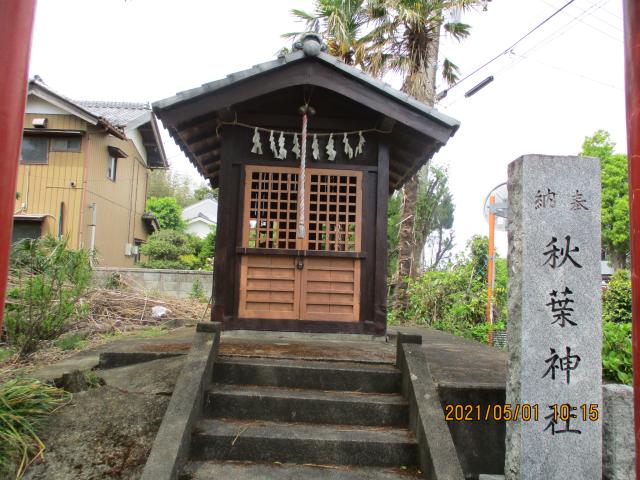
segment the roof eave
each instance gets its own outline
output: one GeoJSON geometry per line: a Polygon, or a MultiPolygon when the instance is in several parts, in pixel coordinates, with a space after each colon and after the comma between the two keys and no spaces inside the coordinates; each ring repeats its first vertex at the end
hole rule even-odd
{"type": "Polygon", "coordinates": [[[103,118],[95,115],[66,98],[54,92],[40,83],[33,80],[29,82],[28,94],[32,94],[62,109],[92,125],[104,128],[108,132],[121,139],[127,139],[123,131],[103,118]]]}
{"type": "Polygon", "coordinates": [[[188,226],[189,225],[190,225],[197,222],[201,222],[209,226],[216,225],[216,224],[217,223],[210,219],[206,219],[200,216],[185,220],[188,226]]]}
{"type": "Polygon", "coordinates": [[[163,168],[165,169],[169,167],[168,160],[164,148],[159,127],[157,120],[154,114],[150,111],[150,121],[156,143],[158,148],[158,152],[162,160],[163,167],[156,167],[159,168],[163,168]]]}
{"type": "Polygon", "coordinates": [[[174,96],[152,103],[152,109],[157,113],[167,110],[184,102],[192,101],[196,98],[224,88],[232,84],[306,59],[314,58],[335,69],[344,73],[358,81],[371,87],[388,97],[413,109],[452,130],[452,136],[460,125],[459,121],[440,112],[417,99],[405,93],[395,89],[383,82],[352,66],[347,65],[332,55],[321,52],[315,57],[308,57],[300,50],[280,57],[275,60],[262,63],[245,70],[233,73],[222,79],[207,83],[195,88],[178,93],[174,96]]]}
{"type": "Polygon", "coordinates": [[[128,122],[124,128],[126,129],[133,130],[138,128],[147,123],[151,121],[151,117],[152,113],[151,109],[150,109],[139,116],[132,120],[128,122]]]}
{"type": "Polygon", "coordinates": [[[212,92],[243,79],[248,78],[253,76],[306,58],[303,52],[298,51],[287,55],[281,56],[274,60],[255,65],[248,69],[232,73],[221,79],[206,83],[194,88],[177,93],[173,96],[152,103],[152,107],[154,111],[160,111],[168,109],[182,102],[192,100],[202,95],[212,92]]]}
{"type": "Polygon", "coordinates": [[[128,123],[126,126],[126,131],[138,130],[144,127],[150,127],[153,135],[153,139],[157,150],[158,155],[160,158],[161,165],[152,165],[147,161],[148,168],[153,169],[164,169],[168,168],[168,162],[164,148],[160,131],[156,117],[150,109],[149,111],[128,123]]]}

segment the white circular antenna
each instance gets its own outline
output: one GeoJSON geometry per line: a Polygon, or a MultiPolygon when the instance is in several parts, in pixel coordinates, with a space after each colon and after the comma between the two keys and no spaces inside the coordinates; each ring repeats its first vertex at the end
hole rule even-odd
{"type": "Polygon", "coordinates": [[[507,227],[507,216],[508,206],[507,202],[508,198],[507,185],[505,181],[492,189],[486,197],[483,206],[483,211],[484,217],[487,222],[489,221],[489,215],[492,211],[495,215],[495,229],[501,231],[506,231],[507,227]],[[491,199],[492,195],[494,199],[494,204],[491,206],[491,199]]]}

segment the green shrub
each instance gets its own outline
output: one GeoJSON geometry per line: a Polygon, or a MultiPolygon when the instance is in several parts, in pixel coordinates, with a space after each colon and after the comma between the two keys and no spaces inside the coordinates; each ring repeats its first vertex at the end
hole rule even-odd
{"type": "Polygon", "coordinates": [[[632,344],[631,337],[632,323],[603,322],[603,344],[602,353],[603,375],[606,379],[617,382],[629,385],[632,383],[632,344]]]}
{"type": "Polygon", "coordinates": [[[626,323],[632,320],[631,282],[628,270],[618,270],[613,274],[603,295],[602,312],[604,322],[611,322],[626,323]]]}
{"type": "Polygon", "coordinates": [[[199,279],[197,279],[192,283],[192,287],[189,296],[190,298],[198,300],[202,300],[206,298],[206,295],[203,288],[202,284],[199,279]]]}
{"type": "MultiPolygon", "coordinates": [[[[409,300],[408,307],[401,317],[414,324],[426,325],[461,336],[486,342],[487,334],[492,327],[486,323],[487,283],[486,275],[488,243],[486,238],[476,236],[469,242],[465,253],[458,256],[455,263],[448,265],[446,269],[427,271],[416,279],[409,282],[408,294],[409,300]]],[[[492,328],[498,331],[507,319],[507,265],[504,259],[496,258],[496,279],[494,291],[494,318],[497,324],[492,328]]],[[[395,321],[399,312],[392,312],[390,318],[395,321]]]]}
{"type": "Polygon", "coordinates": [[[203,241],[199,256],[201,268],[205,270],[212,270],[212,264],[215,254],[215,246],[216,228],[214,224],[211,228],[211,232],[207,234],[203,241]]]}
{"type": "Polygon", "coordinates": [[[147,200],[146,209],[156,216],[161,229],[166,229],[182,231],[185,227],[185,223],[182,217],[182,210],[175,197],[152,197],[147,200]]]}
{"type": "Polygon", "coordinates": [[[105,282],[105,288],[115,290],[119,289],[123,284],[123,280],[122,275],[118,272],[112,272],[107,278],[105,282]]]}
{"type": "Polygon", "coordinates": [[[190,254],[185,255],[180,255],[179,260],[183,268],[190,270],[195,270],[199,269],[200,265],[200,261],[196,255],[190,254]]]}
{"type": "Polygon", "coordinates": [[[68,402],[70,395],[62,390],[33,379],[17,378],[0,384],[0,477],[5,478],[13,477],[20,478],[29,462],[43,453],[44,445],[38,436],[38,429],[51,412],[68,402]]]}
{"type": "Polygon", "coordinates": [[[60,335],[69,321],[84,315],[87,307],[81,304],[80,299],[86,288],[91,276],[88,253],[84,250],[75,251],[67,249],[66,241],[46,237],[41,239],[22,241],[16,244],[12,252],[10,263],[10,286],[6,308],[6,326],[9,342],[23,355],[33,352],[40,341],[53,339],[60,335]]]}
{"type": "Polygon", "coordinates": [[[196,236],[173,230],[160,230],[152,234],[149,238],[146,244],[141,247],[141,253],[149,259],[141,264],[143,267],[150,268],[182,269],[195,270],[203,268],[204,264],[203,259],[203,251],[210,251],[207,245],[207,239],[201,239],[196,236]]]}
{"type": "Polygon", "coordinates": [[[180,269],[185,268],[184,264],[180,261],[180,257],[191,254],[188,244],[188,236],[181,232],[174,230],[160,230],[152,234],[147,241],[141,248],[141,254],[148,256],[148,261],[142,263],[142,266],[149,268],[157,268],[180,269]]]}

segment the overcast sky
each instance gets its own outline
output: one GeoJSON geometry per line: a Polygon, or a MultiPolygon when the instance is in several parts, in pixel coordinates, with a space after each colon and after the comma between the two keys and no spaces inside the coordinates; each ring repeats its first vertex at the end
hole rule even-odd
{"type": "MultiPolygon", "coordinates": [[[[524,153],[578,154],[584,137],[601,128],[609,130],[621,151],[625,151],[624,78],[621,1],[617,0],[577,0],[496,62],[454,88],[437,107],[463,124],[454,138],[438,154],[434,161],[448,168],[456,207],[454,228],[460,249],[473,233],[486,234],[487,227],[482,214],[482,203],[492,187],[506,180],[508,163],[524,153]],[[463,93],[491,74],[496,80],[471,98],[465,99],[463,93]]],[[[288,12],[292,8],[311,9],[312,0],[240,0],[232,1],[160,0],[39,0],[34,33],[30,73],[40,75],[49,86],[72,98],[84,99],[152,102],[271,59],[285,43],[280,34],[301,29],[288,12]]],[[[472,36],[461,44],[445,39],[440,52],[459,66],[463,76],[501,52],[564,4],[568,0],[492,0],[487,11],[467,14],[461,20],[472,25],[472,36]]],[[[198,175],[169,138],[165,147],[173,168],[200,182],[198,175]]],[[[506,256],[506,233],[497,237],[499,252],[506,256]]]]}

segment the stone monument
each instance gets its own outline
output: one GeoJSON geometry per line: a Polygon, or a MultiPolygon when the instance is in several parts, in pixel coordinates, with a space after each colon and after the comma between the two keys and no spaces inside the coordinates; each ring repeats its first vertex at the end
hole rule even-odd
{"type": "Polygon", "coordinates": [[[599,159],[565,156],[525,155],[510,164],[508,186],[509,212],[508,228],[509,244],[509,313],[507,331],[509,362],[506,399],[512,418],[507,421],[505,475],[509,480],[600,480],[602,475],[601,300],[600,243],[600,212],[601,196],[599,159]]]}

